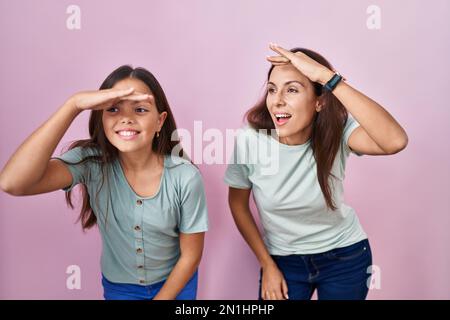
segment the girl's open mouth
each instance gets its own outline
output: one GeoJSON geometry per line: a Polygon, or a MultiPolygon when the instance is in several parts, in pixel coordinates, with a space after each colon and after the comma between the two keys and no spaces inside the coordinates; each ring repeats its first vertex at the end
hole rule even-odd
{"type": "Polygon", "coordinates": [[[121,130],[116,132],[119,136],[121,139],[126,140],[132,140],[136,138],[140,132],[139,131],[131,130],[121,130]]]}

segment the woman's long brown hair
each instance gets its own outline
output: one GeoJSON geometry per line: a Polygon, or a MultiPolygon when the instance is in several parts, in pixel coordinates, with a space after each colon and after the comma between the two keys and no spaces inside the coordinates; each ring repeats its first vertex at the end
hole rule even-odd
{"type": "MultiPolygon", "coordinates": [[[[321,84],[314,82],[314,94],[322,101],[322,108],[320,112],[316,112],[313,120],[311,140],[311,146],[316,163],[318,180],[328,208],[332,210],[337,210],[332,198],[332,193],[329,182],[330,176],[334,176],[331,172],[332,167],[341,142],[344,127],[348,117],[347,111],[340,101],[331,93],[327,90],[323,90],[321,84]]],[[[273,121],[266,105],[267,89],[264,96],[264,98],[246,113],[247,120],[251,127],[255,129],[275,129],[273,121]]],[[[292,52],[302,52],[314,60],[333,71],[332,65],[321,55],[311,50],[302,48],[295,48],[290,50],[292,52]]],[[[272,65],[268,73],[267,80],[268,81],[274,66],[272,65]]],[[[270,130],[265,131],[270,133],[270,130]]]]}
{"type": "MultiPolygon", "coordinates": [[[[167,112],[167,116],[158,138],[153,138],[152,151],[160,155],[171,154],[174,147],[178,145],[179,141],[172,140],[172,134],[176,129],[176,124],[171,110],[163,89],[153,74],[143,68],[133,68],[128,65],[124,65],[113,71],[104,81],[100,87],[100,90],[112,88],[119,81],[128,78],[133,78],[141,80],[149,87],[155,100],[156,107],[159,113],[163,112],[167,112]]],[[[118,150],[108,140],[105,135],[102,120],[103,110],[92,110],[90,114],[89,125],[89,139],[75,141],[67,148],[70,150],[77,147],[88,148],[93,148],[99,151],[99,155],[88,156],[76,163],[68,163],[71,164],[80,164],[86,161],[94,161],[100,165],[102,173],[102,180],[97,190],[97,196],[106,181],[107,187],[109,181],[107,166],[111,164],[118,156],[118,150]]],[[[77,221],[81,221],[83,231],[92,227],[97,224],[97,218],[90,204],[90,197],[85,184],[80,184],[83,203],[79,217],[77,221]]],[[[70,191],[65,194],[68,206],[73,209],[72,196],[72,192],[70,191]]],[[[178,146],[179,151],[178,155],[183,157],[183,150],[178,146]]],[[[107,219],[108,206],[105,216],[105,223],[107,219]]]]}

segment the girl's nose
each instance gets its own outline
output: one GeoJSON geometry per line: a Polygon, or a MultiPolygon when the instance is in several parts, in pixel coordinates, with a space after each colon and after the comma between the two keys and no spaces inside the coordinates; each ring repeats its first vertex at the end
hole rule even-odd
{"type": "Polygon", "coordinates": [[[121,123],[125,124],[132,123],[135,121],[130,117],[123,117],[121,121],[121,123]]]}

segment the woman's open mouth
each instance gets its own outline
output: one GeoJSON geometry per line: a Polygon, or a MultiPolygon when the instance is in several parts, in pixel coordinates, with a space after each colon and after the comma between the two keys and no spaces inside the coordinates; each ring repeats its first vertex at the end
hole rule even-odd
{"type": "Polygon", "coordinates": [[[286,124],[292,116],[291,114],[287,113],[275,113],[276,123],[279,126],[286,124]]]}
{"type": "Polygon", "coordinates": [[[140,132],[135,130],[120,130],[115,132],[120,136],[120,138],[127,141],[135,139],[140,132]]]}

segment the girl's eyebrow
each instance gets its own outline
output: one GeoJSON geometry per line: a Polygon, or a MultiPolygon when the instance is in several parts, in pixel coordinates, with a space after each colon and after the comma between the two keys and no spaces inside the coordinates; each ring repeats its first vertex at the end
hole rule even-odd
{"type": "MultiPolygon", "coordinates": [[[[142,104],[151,105],[151,103],[147,101],[143,100],[145,101],[131,101],[131,105],[134,106],[138,104],[142,104]]],[[[120,107],[125,101],[126,103],[126,100],[123,100],[116,104],[116,107],[120,107]]]]}

